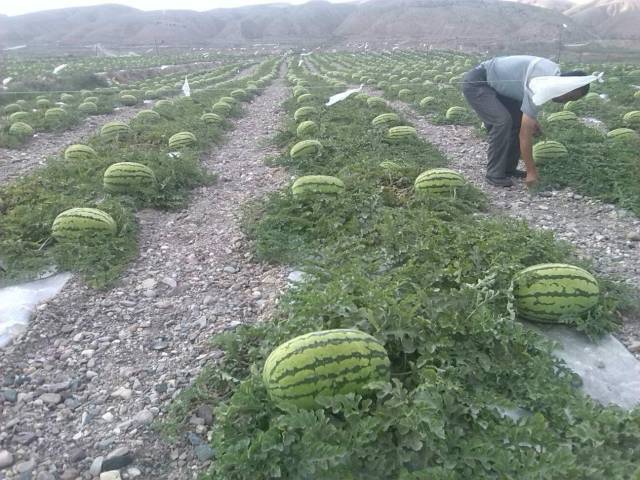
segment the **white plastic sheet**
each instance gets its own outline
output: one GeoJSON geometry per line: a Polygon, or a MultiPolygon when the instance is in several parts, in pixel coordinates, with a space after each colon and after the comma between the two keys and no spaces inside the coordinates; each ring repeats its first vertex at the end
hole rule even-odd
{"type": "Polygon", "coordinates": [[[578,88],[596,81],[603,82],[602,77],[603,73],[594,73],[593,75],[581,76],[569,76],[565,77],[557,76],[542,76],[533,78],[529,82],[529,87],[533,93],[532,99],[534,104],[539,106],[549,101],[554,98],[558,97],[578,88]]]}
{"type": "Polygon", "coordinates": [[[186,97],[190,97],[190,87],[189,85],[187,76],[185,76],[185,80],[183,84],[182,89],[183,92],[186,97]]]}
{"type": "Polygon", "coordinates": [[[350,89],[332,96],[329,100],[325,105],[328,106],[332,105],[341,101],[347,98],[354,93],[361,91],[363,87],[362,83],[359,88],[350,89]]]}
{"type": "Polygon", "coordinates": [[[54,68],[53,73],[53,74],[57,74],[62,70],[68,66],[67,64],[63,64],[54,68]]]}

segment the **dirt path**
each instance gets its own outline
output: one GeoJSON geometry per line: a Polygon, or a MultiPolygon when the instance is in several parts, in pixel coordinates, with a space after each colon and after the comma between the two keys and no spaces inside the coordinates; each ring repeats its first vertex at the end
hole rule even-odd
{"type": "MultiPolygon", "coordinates": [[[[471,127],[432,124],[402,101],[390,102],[392,107],[403,114],[416,128],[420,135],[440,150],[449,160],[450,167],[463,173],[466,179],[487,194],[495,213],[525,219],[532,227],[553,230],[557,238],[570,242],[575,246],[580,254],[592,259],[597,270],[604,274],[609,274],[625,279],[632,286],[640,289],[640,219],[632,213],[575,193],[568,189],[541,193],[532,197],[527,191],[522,180],[515,181],[515,186],[510,188],[495,187],[487,183],[485,179],[487,144],[478,138],[471,127]]],[[[635,346],[640,353],[640,319],[628,319],[620,335],[621,340],[628,346],[635,346]]]]}
{"type": "Polygon", "coordinates": [[[191,433],[172,447],[163,442],[148,424],[164,415],[172,399],[193,380],[201,368],[220,353],[212,351],[209,341],[213,333],[267,317],[287,274],[283,269],[253,262],[239,226],[239,205],[280,187],[287,177],[283,170],[265,167],[263,159],[276,151],[265,144],[284,120],[281,105],[289,94],[281,75],[277,81],[245,108],[244,115],[228,135],[228,141],[203,159],[205,166],[219,174],[219,184],[197,190],[189,208],[179,212],[144,211],[140,213],[140,255],[115,288],[101,293],[87,288],[80,281],[72,280],[58,297],[39,309],[26,334],[0,353],[4,386],[0,388],[0,453],[5,448],[14,458],[14,466],[0,473],[18,479],[17,471],[30,471],[35,479],[91,479],[100,470],[119,468],[123,478],[166,479],[189,479],[208,463],[212,453],[205,440],[211,420],[210,406],[203,406],[191,421],[191,433]]]}

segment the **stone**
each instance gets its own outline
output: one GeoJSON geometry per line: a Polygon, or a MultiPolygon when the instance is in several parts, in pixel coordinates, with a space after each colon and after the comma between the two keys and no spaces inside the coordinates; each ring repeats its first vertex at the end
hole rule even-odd
{"type": "Polygon", "coordinates": [[[14,436],[14,441],[17,443],[24,445],[28,445],[32,442],[37,438],[36,434],[32,432],[20,432],[14,436]]]}
{"type": "Polygon", "coordinates": [[[630,232],[626,235],[626,239],[631,241],[640,242],[640,232],[630,232]]]}
{"type": "Polygon", "coordinates": [[[630,352],[635,353],[640,353],[640,341],[633,341],[629,346],[628,348],[630,352]]]}
{"type": "Polygon", "coordinates": [[[127,469],[127,473],[130,478],[134,478],[139,476],[142,474],[141,470],[135,467],[130,467],[127,469]]]}
{"type": "Polygon", "coordinates": [[[46,393],[42,395],[41,394],[40,398],[44,403],[49,405],[50,406],[54,406],[62,402],[62,397],[60,394],[56,393],[46,393]]]}
{"type": "Polygon", "coordinates": [[[107,471],[100,474],[100,480],[121,480],[121,476],[119,471],[117,470],[110,470],[112,471],[107,471]]]}
{"type": "Polygon", "coordinates": [[[154,415],[149,410],[145,409],[143,409],[135,415],[133,419],[134,423],[141,425],[148,425],[152,423],[154,418],[154,415]]]}
{"type": "Polygon", "coordinates": [[[202,444],[195,447],[194,451],[197,457],[200,462],[204,462],[209,460],[213,457],[214,453],[213,449],[209,445],[205,444],[202,444]]]}
{"type": "Polygon", "coordinates": [[[196,410],[196,415],[204,420],[205,425],[213,425],[213,412],[212,408],[208,405],[203,404],[199,406],[196,410]]]}
{"type": "Polygon", "coordinates": [[[157,281],[155,279],[151,278],[144,280],[141,285],[143,289],[148,290],[152,290],[157,285],[157,281]]]}
{"type": "Polygon", "coordinates": [[[36,480],[55,480],[55,476],[51,473],[47,471],[40,471],[36,477],[36,480]]]}
{"type": "Polygon", "coordinates": [[[124,387],[120,387],[111,393],[111,397],[122,398],[120,399],[126,400],[130,399],[132,395],[132,390],[124,387]]]}
{"type": "Polygon", "coordinates": [[[19,473],[31,472],[36,466],[36,462],[34,459],[30,459],[30,460],[18,463],[15,467],[16,471],[19,473]]]}
{"type": "Polygon", "coordinates": [[[89,473],[94,477],[95,477],[99,476],[102,471],[102,467],[104,459],[104,457],[102,456],[98,456],[93,460],[91,465],[89,469],[89,473]]]}
{"type": "Polygon", "coordinates": [[[108,423],[112,422],[114,419],[114,415],[110,412],[106,412],[102,417],[103,420],[108,423]]]}
{"type": "Polygon", "coordinates": [[[120,447],[111,452],[103,461],[102,466],[102,471],[104,472],[112,470],[118,470],[127,466],[131,464],[134,459],[133,455],[127,447],[120,447]]]}
{"type": "Polygon", "coordinates": [[[9,388],[10,389],[5,389],[2,391],[2,395],[4,399],[8,402],[12,403],[16,403],[18,395],[17,391],[9,388]]]}
{"type": "Polygon", "coordinates": [[[72,462],[78,462],[82,460],[86,457],[86,452],[84,449],[80,448],[75,448],[69,452],[69,460],[72,462]]]}
{"type": "Polygon", "coordinates": [[[60,477],[60,480],[75,480],[82,475],[75,469],[71,468],[66,470],[65,470],[60,477]]]}
{"type": "Polygon", "coordinates": [[[13,465],[14,460],[13,456],[9,451],[5,450],[1,450],[0,453],[0,470],[4,469],[13,465]]]}

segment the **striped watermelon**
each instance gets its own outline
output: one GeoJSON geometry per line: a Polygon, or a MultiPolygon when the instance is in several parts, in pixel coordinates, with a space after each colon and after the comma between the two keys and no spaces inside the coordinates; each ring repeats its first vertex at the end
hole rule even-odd
{"type": "Polygon", "coordinates": [[[294,114],[294,118],[296,122],[298,122],[310,119],[313,116],[317,114],[317,110],[313,107],[309,106],[305,106],[297,109],[294,114]]]}
{"type": "Polygon", "coordinates": [[[136,97],[132,95],[124,95],[120,96],[120,101],[123,105],[128,106],[132,106],[136,105],[138,101],[136,97]]]}
{"type": "Polygon", "coordinates": [[[45,109],[50,107],[51,103],[48,99],[44,98],[41,98],[36,101],[36,106],[41,109],[45,109]]]}
{"type": "Polygon", "coordinates": [[[379,97],[370,97],[368,98],[367,99],[367,105],[372,108],[386,107],[386,102],[383,98],[379,97]]]}
{"type": "Polygon", "coordinates": [[[218,125],[222,124],[223,120],[223,119],[220,115],[213,113],[206,113],[201,116],[201,119],[205,124],[210,125],[218,125]]]}
{"type": "Polygon", "coordinates": [[[533,157],[536,162],[548,160],[558,160],[567,156],[568,152],[565,146],[559,142],[550,140],[536,143],[533,147],[533,157]]]}
{"type": "Polygon", "coordinates": [[[26,122],[30,119],[30,114],[27,112],[20,111],[18,112],[12,113],[8,118],[9,123],[12,124],[18,122],[26,122]]]}
{"type": "Polygon", "coordinates": [[[415,128],[410,126],[398,126],[392,127],[388,130],[386,137],[389,141],[399,142],[417,138],[417,132],[415,128]]]}
{"type": "Polygon", "coordinates": [[[623,117],[624,124],[632,128],[639,128],[640,126],[640,111],[636,110],[637,111],[633,111],[627,112],[623,117]]]}
{"type": "Polygon", "coordinates": [[[78,105],[78,110],[83,113],[89,115],[97,113],[98,109],[97,105],[92,102],[86,101],[78,105]]]}
{"type": "Polygon", "coordinates": [[[463,107],[457,106],[449,108],[446,112],[445,117],[449,120],[455,122],[459,122],[464,120],[468,114],[467,110],[463,107]]]}
{"type": "Polygon", "coordinates": [[[407,101],[411,100],[413,93],[410,89],[400,89],[398,93],[398,97],[400,100],[407,101]]]}
{"type": "Polygon", "coordinates": [[[305,334],[283,343],[271,352],[264,365],[262,377],[270,398],[280,407],[295,406],[299,408],[314,408],[318,397],[360,392],[364,386],[373,381],[388,381],[390,374],[390,362],[384,346],[373,337],[363,332],[353,329],[335,329],[305,334]]]}
{"type": "Polygon", "coordinates": [[[159,121],[162,117],[159,113],[153,110],[141,110],[136,114],[135,119],[140,122],[147,123],[151,123],[159,121]]]}
{"type": "Polygon", "coordinates": [[[383,126],[394,125],[400,122],[399,116],[395,113],[385,113],[375,117],[370,123],[374,126],[383,126]]]}
{"type": "Polygon", "coordinates": [[[10,115],[17,112],[20,112],[22,109],[20,105],[16,103],[12,103],[5,106],[3,110],[5,114],[10,115]]]}
{"type": "Polygon", "coordinates": [[[293,89],[293,95],[294,97],[298,97],[304,94],[310,93],[309,92],[305,87],[301,86],[298,86],[293,89]]]}
{"type": "Polygon", "coordinates": [[[70,146],[65,150],[64,154],[64,158],[68,160],[85,160],[95,158],[97,154],[94,149],[89,146],[81,144],[75,144],[70,146]]]}
{"type": "Polygon", "coordinates": [[[64,241],[84,239],[96,236],[115,235],[117,231],[117,227],[116,223],[108,213],[94,208],[73,208],[60,213],[55,219],[52,226],[52,236],[59,241],[64,241]]]}
{"type": "Polygon", "coordinates": [[[100,136],[105,139],[110,140],[116,140],[126,136],[130,133],[130,128],[126,123],[118,121],[107,122],[101,129],[100,132],[100,136]]]}
{"type": "Polygon", "coordinates": [[[165,117],[170,118],[174,116],[175,107],[171,101],[164,99],[156,102],[154,106],[153,105],[153,110],[165,117]]]}
{"type": "Polygon", "coordinates": [[[239,101],[242,101],[248,98],[247,92],[243,89],[235,89],[230,93],[231,97],[239,101]]]}
{"type": "Polygon", "coordinates": [[[311,103],[315,100],[314,99],[313,95],[309,93],[306,93],[299,96],[296,101],[299,104],[311,103]]]}
{"type": "Polygon", "coordinates": [[[318,194],[333,194],[335,195],[344,192],[345,187],[343,182],[337,177],[321,175],[310,175],[298,178],[292,185],[292,192],[294,196],[302,196],[318,194]]]}
{"type": "Polygon", "coordinates": [[[303,158],[303,157],[319,155],[322,149],[322,144],[317,140],[304,140],[297,143],[291,148],[290,155],[292,159],[303,158]]]}
{"type": "Polygon", "coordinates": [[[611,131],[607,133],[607,138],[617,141],[626,141],[633,140],[638,138],[638,134],[633,130],[629,128],[619,128],[611,131]]]}
{"type": "Polygon", "coordinates": [[[153,171],[148,167],[142,164],[134,162],[120,162],[110,165],[103,174],[103,185],[105,190],[111,193],[136,193],[148,190],[156,186],[156,179],[153,171]]]}
{"type": "Polygon", "coordinates": [[[561,111],[550,114],[547,118],[547,123],[574,123],[578,121],[578,117],[574,112],[570,111],[561,111]]]}
{"type": "Polygon", "coordinates": [[[229,96],[226,96],[222,97],[217,101],[228,104],[229,106],[233,106],[237,104],[239,102],[234,98],[229,96]]]}
{"type": "Polygon", "coordinates": [[[231,112],[233,107],[228,103],[221,101],[217,101],[212,107],[212,112],[223,117],[224,117],[228,116],[231,112]]]}
{"type": "Polygon", "coordinates": [[[47,109],[44,115],[45,120],[52,122],[57,123],[63,120],[67,115],[66,111],[58,107],[47,109]]]}
{"type": "Polygon", "coordinates": [[[516,310],[519,315],[528,320],[557,323],[569,323],[574,319],[586,313],[598,304],[600,292],[597,281],[590,273],[579,267],[563,264],[541,264],[523,269],[513,279],[513,291],[516,310]]]}
{"type": "Polygon", "coordinates": [[[426,108],[434,104],[436,98],[429,96],[426,97],[422,98],[419,104],[421,108],[426,108]]]}
{"type": "Polygon", "coordinates": [[[577,101],[568,101],[564,104],[563,109],[563,110],[568,111],[573,111],[577,110],[580,106],[580,103],[577,101]]]}
{"type": "Polygon", "coordinates": [[[28,124],[23,122],[16,122],[11,125],[9,129],[9,134],[19,137],[25,137],[33,135],[34,132],[32,127],[28,124]]]}
{"type": "Polygon", "coordinates": [[[302,137],[314,135],[317,132],[318,128],[316,123],[310,120],[306,120],[299,124],[296,131],[298,137],[302,137]]]}
{"type": "Polygon", "coordinates": [[[401,169],[402,167],[398,163],[391,161],[384,161],[379,164],[379,165],[382,169],[391,172],[397,171],[401,169]]]}
{"type": "Polygon", "coordinates": [[[190,132],[178,132],[169,138],[168,144],[169,148],[174,149],[178,149],[188,147],[192,147],[197,144],[197,140],[194,134],[190,132]]]}
{"type": "Polygon", "coordinates": [[[436,194],[453,192],[458,187],[464,186],[465,182],[464,178],[459,172],[444,168],[434,168],[426,171],[420,174],[416,179],[414,183],[414,187],[417,192],[436,193],[436,194]]]}

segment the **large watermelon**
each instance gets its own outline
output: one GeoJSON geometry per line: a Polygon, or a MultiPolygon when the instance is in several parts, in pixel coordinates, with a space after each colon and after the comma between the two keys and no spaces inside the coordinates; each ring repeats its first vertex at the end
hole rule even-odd
{"type": "Polygon", "coordinates": [[[34,132],[32,127],[28,124],[23,122],[16,122],[11,125],[9,129],[9,134],[14,136],[21,137],[25,137],[33,135],[34,132]]]}
{"type": "Polygon", "coordinates": [[[317,110],[313,107],[309,106],[305,106],[297,109],[294,114],[294,118],[296,122],[299,122],[310,119],[313,116],[317,114],[317,110]]]}
{"type": "Polygon", "coordinates": [[[117,228],[116,223],[108,213],[94,208],[73,208],[60,213],[55,219],[52,226],[52,235],[56,240],[61,241],[84,239],[96,236],[115,235],[117,228]]]}
{"type": "Polygon", "coordinates": [[[221,125],[223,121],[223,118],[219,115],[215,113],[204,113],[201,117],[201,119],[205,124],[210,125],[221,125]]]}
{"type": "Polygon", "coordinates": [[[636,139],[638,138],[638,134],[633,130],[629,128],[617,128],[607,133],[607,138],[615,141],[619,141],[623,142],[636,139]]]}
{"type": "Polygon", "coordinates": [[[434,168],[426,171],[420,174],[416,179],[414,183],[414,187],[416,191],[421,192],[434,193],[438,194],[443,193],[448,193],[465,184],[464,177],[456,171],[444,168],[434,168]]]}
{"type": "Polygon", "coordinates": [[[97,105],[93,102],[86,101],[78,105],[78,110],[83,113],[88,115],[95,114],[97,113],[98,109],[97,105]]]}
{"type": "Polygon", "coordinates": [[[394,125],[400,122],[399,116],[396,113],[390,112],[376,116],[370,123],[374,126],[383,126],[394,125]]]}
{"type": "Polygon", "coordinates": [[[168,144],[169,148],[174,149],[178,149],[182,148],[196,146],[197,140],[194,134],[190,132],[179,132],[170,137],[168,144]]]}
{"type": "Polygon", "coordinates": [[[396,126],[389,129],[386,136],[387,139],[394,142],[400,142],[409,140],[417,138],[417,132],[415,128],[410,126],[396,126]]]}
{"type": "Polygon", "coordinates": [[[145,123],[151,123],[159,121],[162,117],[157,111],[151,110],[145,109],[147,110],[142,110],[137,113],[134,120],[145,123]]]}
{"type": "Polygon", "coordinates": [[[130,130],[129,126],[126,123],[118,121],[107,122],[101,129],[100,132],[100,136],[108,140],[112,140],[119,139],[129,134],[130,130]]]}
{"type": "Polygon", "coordinates": [[[384,346],[373,337],[361,331],[349,329],[337,329],[309,333],[295,338],[286,342],[274,349],[265,362],[262,377],[270,397],[276,404],[283,407],[291,405],[301,408],[314,408],[317,397],[360,392],[365,385],[373,381],[384,381],[389,379],[390,371],[390,362],[384,346]]]}
{"type": "Polygon", "coordinates": [[[565,146],[559,142],[550,140],[536,143],[533,147],[533,157],[536,162],[548,160],[558,160],[567,156],[568,152],[565,146]]]}
{"type": "Polygon", "coordinates": [[[153,171],[148,167],[142,164],[134,162],[118,162],[109,166],[104,173],[103,178],[103,185],[105,190],[112,193],[137,193],[148,190],[154,187],[156,183],[156,179],[153,171]]]}
{"type": "Polygon", "coordinates": [[[81,144],[75,144],[70,146],[65,150],[64,155],[65,159],[72,160],[85,160],[95,158],[97,154],[94,149],[89,146],[81,144]]]}
{"type": "Polygon", "coordinates": [[[292,185],[292,192],[294,196],[303,196],[319,194],[330,194],[334,195],[342,193],[345,188],[344,183],[337,177],[322,175],[310,175],[298,178],[292,185]]]}
{"type": "Polygon", "coordinates": [[[636,111],[631,111],[624,114],[623,119],[624,123],[628,126],[632,128],[640,128],[640,111],[638,110],[634,110],[636,111]]]}
{"type": "Polygon", "coordinates": [[[322,145],[319,141],[315,140],[304,140],[297,143],[291,148],[290,154],[291,158],[295,159],[310,156],[318,155],[322,149],[322,145]]]}
{"type": "Polygon", "coordinates": [[[566,110],[568,111],[563,111],[557,112],[550,114],[547,118],[547,123],[575,123],[579,120],[577,116],[574,112],[566,110]]]}
{"type": "Polygon", "coordinates": [[[464,120],[468,114],[468,111],[463,107],[457,106],[453,106],[447,110],[445,115],[448,120],[455,122],[460,122],[464,120]]]}
{"type": "Polygon", "coordinates": [[[579,267],[563,264],[541,264],[526,268],[514,276],[514,287],[513,291],[517,313],[524,318],[535,321],[550,322],[569,322],[586,313],[598,304],[600,291],[597,281],[590,273],[579,267]]]}
{"type": "Polygon", "coordinates": [[[372,108],[377,108],[384,107],[386,106],[386,102],[383,98],[373,96],[375,97],[371,97],[367,98],[367,105],[372,108]]]}
{"type": "Polygon", "coordinates": [[[298,137],[304,137],[314,135],[318,131],[317,125],[314,121],[306,120],[299,124],[296,131],[298,137]]]}

